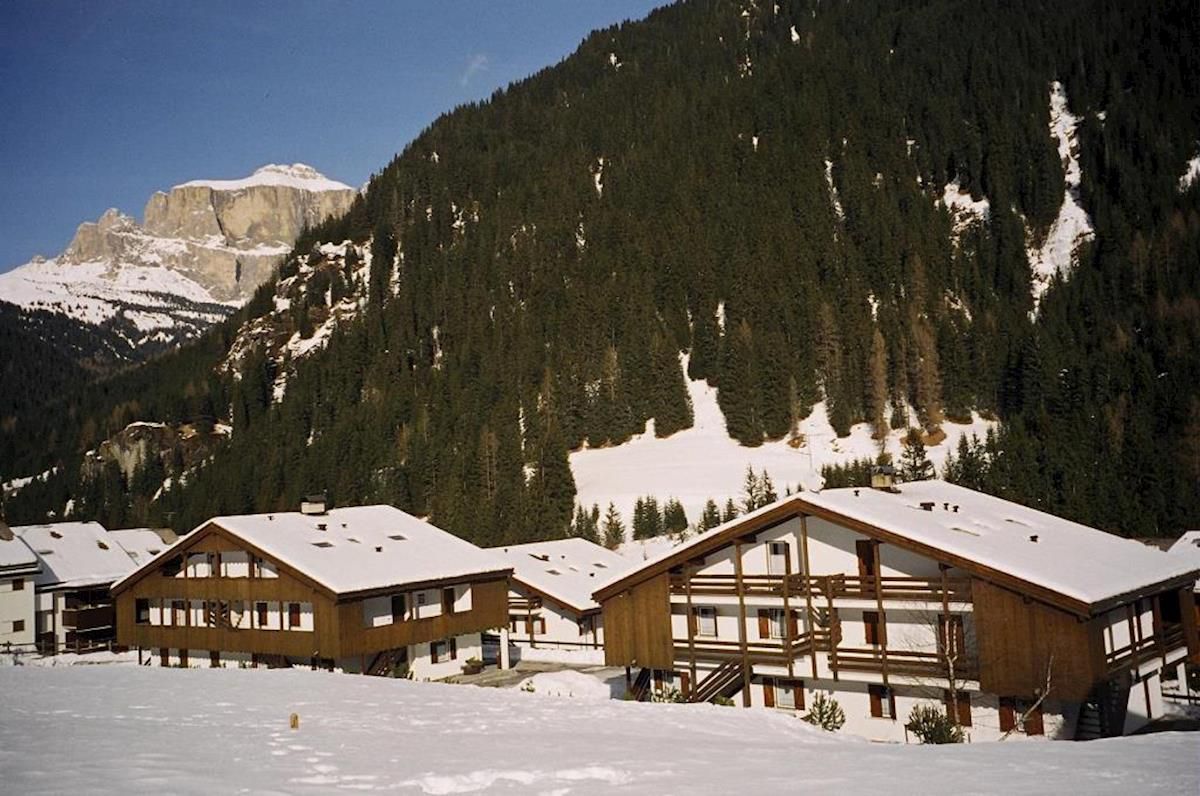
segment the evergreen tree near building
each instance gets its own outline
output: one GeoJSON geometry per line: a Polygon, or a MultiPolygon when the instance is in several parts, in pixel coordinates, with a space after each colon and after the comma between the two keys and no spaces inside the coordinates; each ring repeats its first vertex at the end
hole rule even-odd
{"type": "Polygon", "coordinates": [[[922,431],[915,427],[909,429],[902,443],[902,450],[899,467],[899,473],[901,480],[908,482],[932,479],[935,474],[934,467],[927,457],[922,431]]]}
{"type": "Polygon", "coordinates": [[[722,524],[722,519],[720,510],[715,501],[710,498],[706,502],[699,520],[697,524],[697,529],[702,532],[712,529],[722,524]]]}
{"type": "Polygon", "coordinates": [[[603,545],[613,551],[625,541],[625,527],[614,504],[610,502],[604,516],[603,527],[603,545]]]}
{"type": "Polygon", "coordinates": [[[666,501],[663,510],[662,528],[664,532],[670,534],[679,534],[687,531],[688,521],[684,508],[678,499],[671,498],[666,501]]]}

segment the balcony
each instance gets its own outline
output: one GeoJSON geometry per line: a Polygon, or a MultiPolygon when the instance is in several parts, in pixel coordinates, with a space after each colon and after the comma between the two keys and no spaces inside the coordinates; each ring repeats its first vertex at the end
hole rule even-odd
{"type": "MultiPolygon", "coordinates": [[[[746,651],[751,663],[785,665],[810,653],[814,649],[819,652],[829,652],[831,635],[829,630],[819,629],[811,633],[805,632],[790,640],[784,639],[747,641],[746,651]]],[[[675,640],[675,654],[677,658],[687,658],[693,651],[697,660],[720,661],[738,658],[742,655],[740,642],[722,640],[710,637],[695,637],[690,646],[685,641],[675,640]]]]}
{"type": "MultiPolygon", "coordinates": [[[[841,598],[915,602],[966,602],[971,600],[971,580],[964,578],[924,578],[899,576],[869,577],[842,574],[805,576],[799,574],[790,576],[776,575],[742,575],[740,592],[745,598],[772,597],[781,598],[785,596],[803,598],[807,595],[824,600],[841,598]]],[[[683,575],[674,573],[671,577],[671,593],[675,595],[710,596],[736,596],[740,593],[737,576],[733,574],[694,574],[688,579],[683,575]]]]}

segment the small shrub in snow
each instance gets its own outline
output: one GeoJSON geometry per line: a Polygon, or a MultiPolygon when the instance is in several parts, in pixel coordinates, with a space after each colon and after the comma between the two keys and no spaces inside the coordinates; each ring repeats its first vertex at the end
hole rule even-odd
{"type": "Polygon", "coordinates": [[[712,704],[731,707],[735,705],[733,699],[729,697],[719,695],[712,700],[712,704]]]}
{"type": "Polygon", "coordinates": [[[841,729],[845,722],[844,711],[833,697],[819,692],[814,696],[811,711],[801,719],[828,732],[835,732],[841,729]]]}
{"type": "Polygon", "coordinates": [[[961,728],[955,725],[951,718],[943,711],[932,705],[917,705],[912,708],[906,728],[918,738],[924,744],[936,744],[959,743],[963,742],[964,738],[961,728]]]}
{"type": "Polygon", "coordinates": [[[686,701],[679,689],[671,686],[667,686],[659,690],[655,691],[651,694],[651,701],[657,703],[682,703],[686,701]]]}
{"type": "Polygon", "coordinates": [[[521,684],[520,689],[521,691],[529,693],[536,693],[536,687],[531,679],[521,684]]]}

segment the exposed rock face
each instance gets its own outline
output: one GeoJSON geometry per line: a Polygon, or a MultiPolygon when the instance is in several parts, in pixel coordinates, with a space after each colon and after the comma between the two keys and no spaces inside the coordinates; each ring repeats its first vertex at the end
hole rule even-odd
{"type": "Polygon", "coordinates": [[[0,277],[0,299],[29,308],[49,309],[94,324],[126,321],[155,342],[156,348],[195,335],[245,302],[267,278],[304,227],[348,210],[356,192],[348,186],[328,179],[307,165],[296,164],[289,166],[267,165],[243,180],[193,181],[153,195],[146,205],[143,224],[111,208],[98,221],[81,224],[68,247],[59,257],[49,260],[37,259],[0,277]]]}

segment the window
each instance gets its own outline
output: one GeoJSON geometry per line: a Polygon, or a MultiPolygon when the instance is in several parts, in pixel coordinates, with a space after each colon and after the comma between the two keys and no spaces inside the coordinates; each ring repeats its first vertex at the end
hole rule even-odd
{"type": "Polygon", "coordinates": [[[788,710],[803,710],[805,706],[803,681],[769,677],[764,677],[763,682],[764,706],[788,710]]]}
{"type": "Polygon", "coordinates": [[[403,621],[406,613],[406,598],[405,594],[395,594],[391,596],[391,611],[393,622],[398,622],[403,621]]]}
{"type": "Polygon", "coordinates": [[[183,566],[183,560],[181,556],[175,556],[163,564],[160,570],[163,577],[175,577],[181,573],[183,566]]]}
{"type": "Polygon", "coordinates": [[[999,701],[1000,727],[1002,732],[1008,732],[1016,728],[1019,720],[1024,717],[1023,725],[1020,729],[1026,734],[1031,736],[1044,734],[1044,726],[1042,710],[1040,706],[1033,708],[1031,702],[1013,697],[1002,697],[999,701]]]}
{"type": "Polygon", "coordinates": [[[149,624],[150,620],[150,601],[146,598],[138,598],[135,602],[135,624],[149,624]]]}
{"type": "Polygon", "coordinates": [[[23,578],[17,578],[12,581],[12,591],[20,591],[24,590],[25,583],[23,578]]]}
{"type": "Polygon", "coordinates": [[[453,614],[455,606],[455,589],[452,587],[442,589],[442,610],[444,614],[453,614]]]}
{"type": "Polygon", "coordinates": [[[520,624],[524,619],[519,615],[510,614],[509,618],[510,632],[516,633],[519,629],[520,624]]]}
{"type": "Polygon", "coordinates": [[[953,711],[957,709],[958,722],[960,726],[967,727],[972,726],[971,706],[970,694],[961,690],[956,693],[957,700],[952,699],[951,692],[946,690],[943,697],[944,705],[948,716],[953,715],[953,711]],[[957,701],[957,708],[955,706],[955,701],[957,701]]]}
{"type": "Polygon", "coordinates": [[[959,657],[966,652],[966,647],[963,617],[959,615],[940,615],[938,619],[939,625],[938,648],[940,655],[959,657]]]}
{"type": "Polygon", "coordinates": [[[457,659],[456,638],[451,638],[444,641],[431,642],[431,661],[435,664],[457,659]]]}
{"type": "Polygon", "coordinates": [[[694,634],[698,636],[709,637],[717,637],[717,612],[715,607],[711,606],[698,606],[693,609],[694,621],[694,634]]]}
{"type": "Polygon", "coordinates": [[[863,611],[863,620],[865,632],[865,643],[869,645],[876,646],[881,645],[881,622],[879,612],[873,611],[863,611]]]}
{"type": "Polygon", "coordinates": [[[183,600],[172,600],[172,624],[176,626],[183,626],[187,623],[186,616],[186,602],[183,600]]]}
{"type": "MultiPolygon", "coordinates": [[[[758,609],[758,639],[786,639],[788,632],[788,622],[786,612],[782,609],[758,609]]],[[[794,639],[798,634],[798,616],[793,612],[791,619],[791,634],[794,639]]]]}
{"type": "Polygon", "coordinates": [[[25,620],[13,620],[13,632],[16,633],[24,632],[25,628],[25,620]]]}
{"type": "Polygon", "coordinates": [[[301,625],[301,607],[300,603],[293,602],[288,604],[288,629],[299,629],[301,625]]]}
{"type": "Polygon", "coordinates": [[[255,607],[256,611],[256,627],[261,628],[266,628],[268,621],[268,604],[265,602],[257,602],[255,607]]]}
{"type": "Polygon", "coordinates": [[[773,575],[785,575],[787,572],[787,567],[789,555],[789,545],[785,542],[770,542],[767,549],[768,555],[767,566],[768,564],[768,574],[773,575]]]}
{"type": "Polygon", "coordinates": [[[895,719],[895,709],[894,692],[888,687],[871,684],[869,688],[871,716],[879,718],[895,719]]]}

